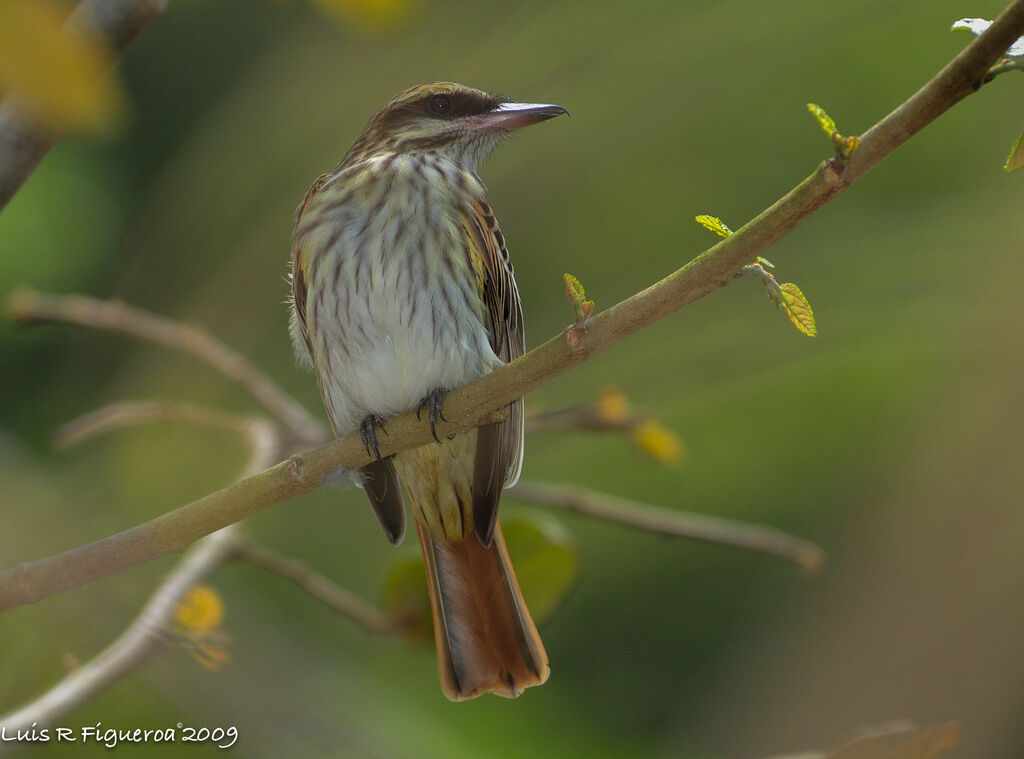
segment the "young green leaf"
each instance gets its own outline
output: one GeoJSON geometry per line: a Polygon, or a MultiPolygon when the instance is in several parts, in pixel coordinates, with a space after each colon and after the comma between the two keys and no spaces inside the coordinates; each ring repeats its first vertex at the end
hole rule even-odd
{"type": "Polygon", "coordinates": [[[816,325],[811,306],[797,285],[793,283],[785,283],[780,285],[773,275],[765,269],[762,263],[770,263],[759,259],[758,263],[745,266],[742,271],[757,276],[764,286],[769,300],[787,315],[796,328],[805,335],[813,337],[817,334],[816,325]]]}
{"type": "Polygon", "coordinates": [[[567,297],[574,311],[575,319],[576,326],[583,324],[593,311],[595,305],[593,300],[587,300],[585,290],[579,280],[571,274],[565,273],[563,277],[566,287],[566,291],[567,297]]]}
{"type": "Polygon", "coordinates": [[[1024,132],[1023,130],[1011,147],[1010,153],[1004,165],[1004,169],[1009,172],[1021,168],[1024,164],[1024,132]]]}
{"type": "Polygon", "coordinates": [[[824,109],[817,105],[809,102],[807,105],[808,109],[816,119],[827,136],[831,139],[833,134],[837,133],[836,125],[834,121],[827,113],[824,109]]]}
{"type": "Polygon", "coordinates": [[[840,134],[833,119],[820,106],[808,102],[807,107],[829,138],[839,156],[846,157],[856,150],[859,146],[859,136],[846,137],[840,134]]]}
{"type": "Polygon", "coordinates": [[[699,215],[695,217],[696,221],[707,229],[715,233],[724,238],[726,238],[733,234],[732,230],[722,222],[719,218],[708,215],[699,215]]]}
{"type": "Polygon", "coordinates": [[[796,284],[792,283],[783,283],[780,288],[780,296],[779,307],[783,310],[797,329],[806,335],[813,337],[817,334],[816,325],[812,309],[808,301],[796,284]]]}

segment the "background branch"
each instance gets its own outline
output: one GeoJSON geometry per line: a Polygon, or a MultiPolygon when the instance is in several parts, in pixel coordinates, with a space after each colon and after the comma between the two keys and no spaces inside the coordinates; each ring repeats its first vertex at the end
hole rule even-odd
{"type": "MultiPolygon", "coordinates": [[[[995,22],[920,90],[865,133],[857,150],[844,160],[837,156],[823,163],[811,176],[745,226],[668,277],[573,328],[577,338],[571,348],[563,335],[553,338],[512,363],[453,392],[445,400],[444,413],[449,422],[437,424],[439,434],[459,433],[475,425],[482,417],[579,364],[596,353],[728,283],[745,266],[910,137],[980,86],[992,65],[1024,30],[1024,0],[1016,0],[995,22]]],[[[284,462],[268,470],[124,532],[66,552],[0,572],[0,609],[32,602],[149,560],[181,551],[200,537],[341,477],[344,469],[354,469],[370,461],[356,432],[284,462]]],[[[390,420],[380,446],[382,456],[429,443],[431,436],[426,425],[409,412],[390,420]]]]}
{"type": "MultiPolygon", "coordinates": [[[[186,592],[234,555],[243,540],[241,525],[232,524],[198,541],[159,586],[136,617],[123,633],[94,658],[74,670],[56,685],[38,698],[0,717],[0,724],[10,733],[54,724],[148,662],[176,640],[172,632],[176,607],[186,592]]],[[[255,420],[248,425],[247,436],[252,452],[244,473],[250,474],[261,470],[279,454],[279,438],[274,425],[266,421],[255,420]]],[[[0,742],[0,755],[21,747],[20,743],[0,742]]]]}
{"type": "MultiPolygon", "coordinates": [[[[31,124],[20,115],[15,98],[7,97],[0,105],[0,211],[4,208],[39,164],[59,135],[31,124]]],[[[167,0],[82,0],[68,19],[69,26],[91,30],[116,54],[122,54],[137,37],[166,8],[167,0]]]]}
{"type": "Polygon", "coordinates": [[[111,331],[150,341],[192,356],[211,367],[238,384],[284,424],[300,443],[308,445],[321,442],[328,438],[326,428],[301,405],[245,358],[200,327],[183,324],[117,301],[105,301],[81,295],[57,296],[22,288],[12,293],[8,300],[8,311],[13,320],[22,324],[58,322],[111,331]]]}
{"type": "MultiPolygon", "coordinates": [[[[249,436],[252,424],[266,424],[265,420],[242,416],[188,402],[165,401],[126,401],[116,402],[79,417],[61,426],[54,435],[54,443],[59,447],[70,447],[100,435],[126,427],[152,423],[175,422],[217,428],[249,436]]],[[[273,458],[267,464],[275,463],[273,458]]]]}
{"type": "Polygon", "coordinates": [[[774,528],[711,516],[653,506],[579,487],[525,482],[521,482],[508,491],[508,497],[574,512],[620,525],[677,538],[683,538],[766,553],[791,561],[811,575],[820,571],[827,556],[819,546],[774,528]]]}
{"type": "Polygon", "coordinates": [[[323,575],[316,572],[303,562],[283,556],[250,543],[244,543],[236,547],[233,557],[288,579],[300,588],[338,612],[349,617],[371,633],[390,633],[398,631],[399,627],[390,616],[323,575]]]}

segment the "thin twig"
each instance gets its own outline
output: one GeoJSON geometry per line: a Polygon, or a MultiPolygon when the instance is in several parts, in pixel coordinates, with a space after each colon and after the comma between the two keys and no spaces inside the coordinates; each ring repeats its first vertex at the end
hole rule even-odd
{"type": "Polygon", "coordinates": [[[201,327],[183,324],[117,301],[105,301],[81,295],[57,296],[21,287],[8,297],[8,312],[13,320],[22,324],[53,322],[71,324],[116,332],[156,343],[193,356],[237,383],[284,423],[293,435],[308,446],[328,439],[325,427],[302,406],[244,357],[227,346],[201,327]]]}
{"type": "Polygon", "coordinates": [[[54,443],[59,447],[70,447],[111,431],[127,427],[153,423],[178,422],[193,425],[217,428],[248,436],[251,424],[265,422],[188,402],[172,401],[122,401],[113,403],[70,421],[60,427],[54,435],[54,443]]]}
{"type": "Polygon", "coordinates": [[[625,526],[667,536],[694,540],[770,554],[791,561],[810,574],[816,574],[823,566],[826,556],[825,552],[815,544],[771,527],[653,506],[582,488],[558,485],[521,482],[507,492],[510,497],[538,504],[555,507],[625,526]]]}
{"type": "Polygon", "coordinates": [[[374,633],[394,633],[400,628],[389,615],[322,575],[316,572],[303,562],[283,556],[246,542],[236,548],[233,557],[282,576],[334,610],[349,617],[367,630],[374,633]]]}
{"type": "MultiPolygon", "coordinates": [[[[172,631],[175,608],[185,593],[233,555],[243,539],[241,524],[232,524],[198,541],[158,587],[140,612],[123,633],[94,658],[74,670],[52,688],[34,700],[0,717],[0,723],[11,736],[35,726],[40,729],[54,724],[151,660],[175,640],[172,631]]],[[[279,456],[277,428],[271,422],[254,420],[248,427],[247,436],[252,452],[244,474],[260,471],[279,456]]],[[[0,755],[22,746],[19,742],[1,742],[0,755]]]]}
{"type": "MultiPolygon", "coordinates": [[[[589,319],[574,347],[568,346],[563,333],[506,366],[448,394],[442,411],[449,421],[436,424],[437,435],[464,432],[494,410],[504,406],[628,336],[729,283],[740,270],[922,128],[979,87],[990,67],[1024,31],[1024,0],[1015,0],[992,25],[921,89],[864,134],[857,149],[845,160],[833,157],[788,194],[736,232],[661,281],[589,319]]],[[[0,572],[0,610],[35,601],[153,559],[181,551],[198,538],[342,476],[344,469],[358,468],[371,461],[356,432],[282,463],[264,472],[124,532],[69,551],[0,572]]],[[[389,420],[388,434],[379,439],[381,456],[430,443],[432,431],[411,411],[389,420]]]]}
{"type": "MultiPolygon", "coordinates": [[[[37,166],[59,136],[29,123],[19,114],[18,105],[11,97],[0,103],[0,210],[2,210],[37,166]]],[[[116,54],[122,54],[142,31],[164,11],[168,0],[82,0],[68,20],[68,26],[89,29],[116,54]]]]}

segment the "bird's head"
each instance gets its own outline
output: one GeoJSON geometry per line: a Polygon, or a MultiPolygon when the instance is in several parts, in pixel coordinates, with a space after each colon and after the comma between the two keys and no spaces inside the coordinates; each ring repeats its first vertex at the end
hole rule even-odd
{"type": "Polygon", "coordinates": [[[432,82],[413,87],[398,94],[374,115],[342,163],[382,153],[412,154],[430,152],[441,155],[472,170],[495,146],[501,138],[516,130],[569,112],[564,107],[557,105],[513,102],[509,99],[451,82],[432,82]]]}

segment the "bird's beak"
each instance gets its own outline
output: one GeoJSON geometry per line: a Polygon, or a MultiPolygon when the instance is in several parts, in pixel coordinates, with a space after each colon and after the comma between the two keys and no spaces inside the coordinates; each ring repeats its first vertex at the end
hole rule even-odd
{"type": "Polygon", "coordinates": [[[501,104],[491,111],[482,115],[480,119],[479,128],[505,132],[509,132],[562,115],[569,115],[568,110],[560,105],[546,104],[505,102],[501,104]]]}

